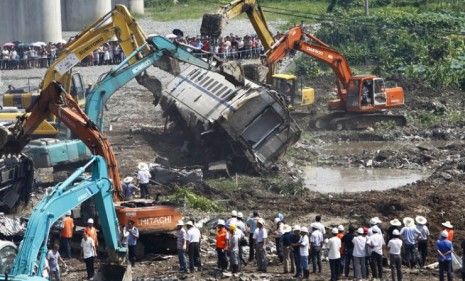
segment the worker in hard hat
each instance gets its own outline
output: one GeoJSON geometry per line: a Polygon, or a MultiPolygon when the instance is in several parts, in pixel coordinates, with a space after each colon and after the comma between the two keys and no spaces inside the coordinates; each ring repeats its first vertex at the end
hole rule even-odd
{"type": "Polygon", "coordinates": [[[94,222],[93,218],[89,218],[87,222],[87,226],[84,228],[84,232],[90,237],[94,240],[95,246],[97,249],[98,245],[98,241],[97,230],[94,226],[94,222]]]}
{"type": "Polygon", "coordinates": [[[71,258],[71,240],[73,236],[74,230],[74,221],[72,217],[71,216],[71,211],[67,211],[65,215],[65,218],[63,218],[63,227],[60,232],[60,236],[61,244],[63,255],[64,258],[71,258]]]}
{"type": "MultiPolygon", "coordinates": [[[[227,253],[226,253],[228,249],[228,242],[229,236],[228,232],[225,227],[225,223],[223,219],[219,219],[216,228],[217,228],[215,241],[217,256],[217,265],[219,269],[223,271],[227,269],[228,267],[227,253]]],[[[235,228],[235,224],[231,224],[234,225],[235,228]]]]}

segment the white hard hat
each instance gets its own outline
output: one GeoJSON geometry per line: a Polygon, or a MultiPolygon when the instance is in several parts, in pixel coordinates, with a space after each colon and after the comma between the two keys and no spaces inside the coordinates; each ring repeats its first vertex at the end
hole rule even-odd
{"type": "Polygon", "coordinates": [[[262,225],[265,225],[265,220],[264,222],[263,218],[259,218],[257,222],[258,223],[262,225]]]}
{"type": "Polygon", "coordinates": [[[68,211],[64,214],[67,216],[71,216],[72,212],[70,211],[68,211]]]}
{"type": "Polygon", "coordinates": [[[220,218],[217,222],[217,225],[225,226],[225,221],[221,219],[220,218]]]}
{"type": "Polygon", "coordinates": [[[399,236],[400,235],[400,231],[398,229],[394,229],[392,233],[392,235],[399,236]]]}
{"type": "Polygon", "coordinates": [[[193,222],[192,221],[188,221],[186,224],[186,225],[191,226],[193,226],[193,222]]]}
{"type": "Polygon", "coordinates": [[[332,230],[332,234],[338,234],[339,230],[338,232],[338,228],[333,228],[332,230]]]}
{"type": "Polygon", "coordinates": [[[238,218],[243,218],[243,213],[242,212],[238,212],[237,215],[238,218]]]}
{"type": "Polygon", "coordinates": [[[237,217],[237,212],[238,211],[234,210],[231,212],[231,216],[236,217],[237,217]]]}
{"type": "Polygon", "coordinates": [[[282,220],[278,217],[277,217],[274,219],[274,223],[278,223],[282,220]]]}
{"type": "Polygon", "coordinates": [[[294,225],[292,229],[294,231],[300,231],[301,229],[300,225],[294,225]]]}
{"type": "Polygon", "coordinates": [[[338,231],[344,231],[345,230],[343,225],[340,225],[337,227],[338,231]]]}
{"type": "Polygon", "coordinates": [[[95,223],[94,222],[93,218],[89,218],[87,221],[87,223],[91,224],[95,223]]]}
{"type": "Polygon", "coordinates": [[[441,237],[446,238],[448,237],[448,232],[445,230],[443,230],[440,234],[441,237]]]}
{"type": "Polygon", "coordinates": [[[364,232],[363,228],[358,228],[357,231],[358,234],[364,234],[364,232]]]}
{"type": "Polygon", "coordinates": [[[301,232],[308,233],[309,232],[307,227],[303,226],[305,227],[301,227],[300,230],[301,232]]]}
{"type": "Polygon", "coordinates": [[[183,220],[178,220],[177,225],[178,226],[183,226],[184,224],[183,220]]]}

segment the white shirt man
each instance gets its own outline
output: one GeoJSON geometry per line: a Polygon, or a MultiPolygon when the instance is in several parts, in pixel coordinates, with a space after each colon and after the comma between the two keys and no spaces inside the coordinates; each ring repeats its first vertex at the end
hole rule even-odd
{"type": "Polygon", "coordinates": [[[356,235],[358,236],[354,237],[352,241],[354,245],[353,254],[354,257],[365,257],[366,255],[366,246],[367,238],[362,235],[356,235]]]}
{"type": "Polygon", "coordinates": [[[257,227],[254,232],[253,237],[256,243],[263,243],[268,237],[267,231],[264,227],[260,228],[257,227]]]}
{"type": "Polygon", "coordinates": [[[194,226],[189,229],[188,228],[187,235],[187,241],[190,243],[200,243],[201,234],[199,229],[196,227],[194,226]]]}
{"type": "Polygon", "coordinates": [[[403,244],[402,240],[397,237],[393,238],[394,239],[389,240],[387,247],[389,248],[389,254],[394,255],[400,255],[401,253],[402,244],[403,244]]]}
{"type": "Polygon", "coordinates": [[[332,260],[335,259],[339,259],[341,256],[340,252],[341,246],[341,239],[336,236],[334,236],[330,238],[328,242],[328,259],[332,260]]]}
{"type": "Polygon", "coordinates": [[[367,238],[367,243],[369,246],[369,253],[375,252],[382,256],[383,253],[383,247],[385,244],[384,238],[383,237],[381,233],[373,232],[373,234],[367,238]]]}
{"type": "Polygon", "coordinates": [[[145,170],[139,170],[137,174],[137,178],[140,184],[148,184],[151,177],[151,175],[149,171],[144,169],[145,170]]]}
{"type": "Polygon", "coordinates": [[[322,234],[321,230],[316,228],[317,226],[312,224],[313,231],[312,232],[310,238],[310,244],[311,242],[312,246],[321,247],[324,239],[323,236],[323,232],[322,234]]]}

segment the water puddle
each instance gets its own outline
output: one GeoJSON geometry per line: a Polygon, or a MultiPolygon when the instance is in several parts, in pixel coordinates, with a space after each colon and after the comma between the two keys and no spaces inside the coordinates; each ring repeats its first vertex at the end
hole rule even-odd
{"type": "Polygon", "coordinates": [[[427,172],[409,170],[380,168],[372,169],[347,168],[343,167],[321,167],[309,166],[304,169],[304,186],[310,190],[325,193],[334,193],[359,192],[373,190],[381,191],[399,187],[415,182],[428,176],[427,172]]]}

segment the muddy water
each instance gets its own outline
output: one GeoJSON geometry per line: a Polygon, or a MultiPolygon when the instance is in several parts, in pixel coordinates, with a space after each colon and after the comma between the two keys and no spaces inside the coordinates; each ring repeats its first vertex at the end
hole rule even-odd
{"type": "Polygon", "coordinates": [[[427,172],[397,169],[386,169],[382,168],[372,169],[347,168],[341,167],[321,167],[309,166],[304,169],[304,186],[310,190],[325,193],[361,192],[362,191],[376,190],[380,191],[400,187],[415,182],[428,176],[427,172]]]}

